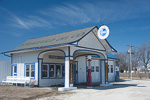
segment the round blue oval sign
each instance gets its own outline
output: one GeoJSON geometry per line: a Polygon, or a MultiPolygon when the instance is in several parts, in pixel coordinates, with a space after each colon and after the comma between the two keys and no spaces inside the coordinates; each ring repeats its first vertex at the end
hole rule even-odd
{"type": "Polygon", "coordinates": [[[105,25],[104,25],[100,27],[97,34],[100,39],[106,39],[109,35],[109,28],[105,25]]]}

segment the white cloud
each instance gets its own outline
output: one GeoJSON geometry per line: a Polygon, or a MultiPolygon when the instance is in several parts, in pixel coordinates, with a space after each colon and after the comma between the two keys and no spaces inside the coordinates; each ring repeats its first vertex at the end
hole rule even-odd
{"type": "Polygon", "coordinates": [[[4,11],[6,12],[11,16],[9,17],[8,17],[11,22],[8,24],[14,27],[16,27],[25,29],[38,28],[36,27],[47,28],[52,28],[52,26],[49,21],[40,17],[32,15],[27,16],[23,16],[19,17],[13,13],[3,8],[0,8],[4,11]]]}
{"type": "Polygon", "coordinates": [[[53,24],[57,23],[57,21],[60,21],[59,25],[60,24],[71,25],[75,25],[87,23],[94,23],[99,21],[100,20],[104,22],[104,24],[108,24],[113,22],[122,20],[135,18],[142,17],[144,16],[139,14],[143,12],[148,12],[150,11],[149,7],[147,7],[149,3],[145,3],[145,2],[149,2],[147,0],[143,3],[142,1],[138,2],[137,1],[137,0],[130,1],[124,0],[117,1],[119,0],[116,1],[100,1],[94,2],[94,1],[90,3],[88,2],[81,2],[74,4],[69,4],[67,3],[62,6],[63,5],[59,5],[51,7],[47,9],[42,9],[44,10],[39,11],[41,15],[46,16],[47,16],[47,18],[53,19],[53,24]],[[139,12],[140,11],[142,12],[139,12]]]}
{"type": "Polygon", "coordinates": [[[121,0],[111,1],[100,1],[102,0],[95,2],[76,2],[76,4],[66,3],[63,5],[56,5],[36,12],[30,15],[25,15],[19,16],[3,8],[2,9],[8,13],[11,17],[11,25],[15,27],[26,29],[37,28],[43,28],[47,29],[55,27],[57,27],[57,25],[76,25],[90,23],[100,23],[99,20],[100,20],[105,24],[114,23],[112,22],[123,20],[141,17],[150,17],[150,11],[149,2],[148,0],[142,1],[132,0],[134,1],[121,0]]]}

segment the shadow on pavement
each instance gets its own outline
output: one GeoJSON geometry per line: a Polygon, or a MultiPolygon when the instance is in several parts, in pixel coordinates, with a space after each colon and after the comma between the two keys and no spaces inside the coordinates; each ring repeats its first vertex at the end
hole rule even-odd
{"type": "MultiPolygon", "coordinates": [[[[130,81],[132,80],[126,80],[120,79],[119,81],[110,83],[110,84],[114,84],[112,86],[108,86],[106,87],[100,86],[100,83],[94,83],[92,84],[93,88],[91,89],[102,90],[113,89],[120,88],[133,87],[137,87],[137,84],[127,84],[122,82],[130,81]]],[[[86,83],[82,83],[82,84],[75,85],[75,87],[77,87],[79,89],[88,89],[87,86],[87,84],[86,83]]]]}

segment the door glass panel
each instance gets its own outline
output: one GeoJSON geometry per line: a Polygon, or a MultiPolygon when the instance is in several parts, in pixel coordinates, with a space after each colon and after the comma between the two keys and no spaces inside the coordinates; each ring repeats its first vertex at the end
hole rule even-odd
{"type": "Polygon", "coordinates": [[[13,66],[14,70],[14,73],[18,72],[17,71],[17,66],[13,66]]]}
{"type": "Polygon", "coordinates": [[[96,66],[96,72],[99,72],[99,66],[96,66]]]}
{"type": "Polygon", "coordinates": [[[91,66],[91,72],[94,72],[94,66],[91,66]]]}
{"type": "Polygon", "coordinates": [[[49,74],[51,75],[49,75],[51,79],[52,78],[54,77],[54,65],[50,65],[49,73],[50,72],[49,74]]]}
{"type": "Polygon", "coordinates": [[[111,65],[111,73],[113,73],[113,65],[111,65]]]}

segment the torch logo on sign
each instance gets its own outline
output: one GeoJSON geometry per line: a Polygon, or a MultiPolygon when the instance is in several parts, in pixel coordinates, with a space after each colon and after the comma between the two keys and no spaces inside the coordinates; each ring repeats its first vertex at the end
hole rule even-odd
{"type": "Polygon", "coordinates": [[[105,25],[104,25],[100,27],[97,34],[100,39],[106,39],[109,35],[109,28],[105,25]]]}

